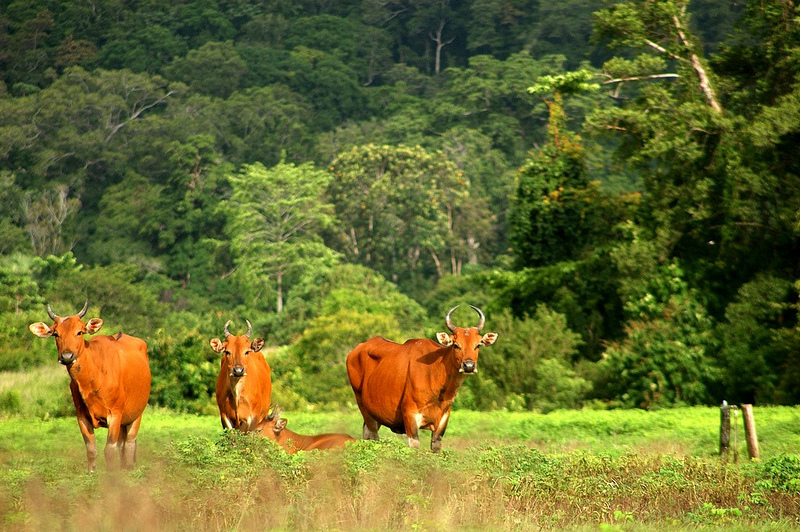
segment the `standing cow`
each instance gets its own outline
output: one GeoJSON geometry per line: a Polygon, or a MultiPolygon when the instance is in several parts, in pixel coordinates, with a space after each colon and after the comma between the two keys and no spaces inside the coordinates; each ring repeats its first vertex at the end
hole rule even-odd
{"type": "Polygon", "coordinates": [[[249,338],[252,333],[252,326],[247,319],[248,330],[245,335],[238,336],[232,335],[228,330],[231,319],[224,326],[224,342],[217,338],[210,340],[210,345],[215,352],[222,353],[221,367],[216,386],[216,398],[220,413],[223,429],[237,429],[244,432],[259,430],[269,414],[271,395],[271,369],[260,352],[265,342],[263,338],[257,338],[251,342],[249,338]]]}
{"type": "Polygon", "coordinates": [[[347,442],[356,440],[350,436],[342,433],[329,433],[311,436],[298,434],[286,428],[287,423],[286,419],[280,418],[281,411],[277,404],[273,409],[262,429],[263,435],[275,441],[290,454],[295,454],[299,451],[322,450],[344,447],[347,442]]]}
{"type": "Polygon", "coordinates": [[[428,339],[411,339],[401,345],[380,337],[375,337],[357,346],[346,358],[348,376],[364,420],[363,439],[376,439],[379,428],[384,425],[394,432],[407,434],[410,448],[419,448],[419,429],[432,430],[431,451],[438,452],[441,448],[441,440],[447,427],[451,406],[457,392],[467,375],[477,372],[478,351],[480,347],[492,345],[497,339],[497,333],[480,334],[485,322],[485,316],[479,308],[469,305],[481,316],[477,327],[463,328],[453,326],[450,315],[458,306],[449,310],[445,317],[446,325],[452,334],[441,332],[436,335],[438,343],[428,339]]]}
{"type": "Polygon", "coordinates": [[[113,336],[102,335],[87,340],[84,335],[97,333],[103,325],[103,319],[94,318],[85,323],[80,319],[85,315],[89,304],[88,299],[78,315],[59,317],[47,304],[47,313],[54,322],[52,328],[41,321],[28,326],[30,331],[41,338],[55,337],[59,363],[66,366],[70,379],[70,387],[79,425],[86,447],[89,473],[95,470],[97,451],[94,433],[94,428],[103,427],[108,429],[107,441],[104,453],[108,467],[114,467],[115,451],[119,451],[120,463],[123,468],[133,468],[136,456],[136,440],[143,414],[149,398],[151,378],[146,344],[143,340],[120,332],[113,336]]]}

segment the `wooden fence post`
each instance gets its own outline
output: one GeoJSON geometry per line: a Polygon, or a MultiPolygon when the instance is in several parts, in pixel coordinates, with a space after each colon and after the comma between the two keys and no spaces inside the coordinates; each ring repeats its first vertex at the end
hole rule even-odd
{"type": "Polygon", "coordinates": [[[720,455],[727,460],[730,449],[730,408],[724,399],[720,407],[721,422],[720,427],[720,455]]]}
{"type": "Polygon", "coordinates": [[[759,459],[759,451],[754,418],[751,404],[742,404],[741,407],[744,419],[745,433],[749,457],[752,459],[759,459]]]}

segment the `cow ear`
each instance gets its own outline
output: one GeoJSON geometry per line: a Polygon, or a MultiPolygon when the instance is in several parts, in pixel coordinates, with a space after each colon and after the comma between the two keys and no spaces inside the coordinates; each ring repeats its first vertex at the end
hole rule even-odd
{"type": "Polygon", "coordinates": [[[448,333],[444,332],[436,332],[436,338],[439,343],[444,346],[449,346],[453,344],[453,339],[448,333]]]}
{"type": "Polygon", "coordinates": [[[215,352],[219,353],[223,351],[224,349],[224,344],[220,339],[216,338],[209,340],[210,345],[215,352]]]}
{"type": "Polygon", "coordinates": [[[102,327],[104,323],[102,319],[98,318],[92,318],[86,325],[86,334],[93,334],[99,331],[102,327]]]}
{"type": "Polygon", "coordinates": [[[287,420],[282,418],[277,420],[273,428],[273,431],[277,434],[281,432],[286,426],[287,422],[287,420]]]}
{"type": "Polygon", "coordinates": [[[38,337],[45,338],[52,336],[53,330],[49,326],[42,322],[37,322],[29,325],[29,330],[38,337]]]}
{"type": "Polygon", "coordinates": [[[256,352],[260,351],[263,347],[266,341],[262,338],[257,338],[251,343],[251,347],[252,351],[256,352]]]}
{"type": "Polygon", "coordinates": [[[486,333],[482,338],[480,344],[484,346],[490,346],[494,344],[499,334],[495,333],[486,333]]]}

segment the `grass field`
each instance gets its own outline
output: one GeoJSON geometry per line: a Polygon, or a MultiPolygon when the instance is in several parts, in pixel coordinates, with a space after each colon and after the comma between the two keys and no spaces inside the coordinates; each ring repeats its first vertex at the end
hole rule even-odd
{"type": "MultiPolygon", "coordinates": [[[[758,462],[748,461],[739,419],[739,464],[725,463],[718,458],[719,409],[709,407],[654,411],[557,411],[550,414],[454,411],[441,454],[433,455],[427,449],[409,450],[402,438],[382,429],[380,442],[359,441],[340,451],[314,452],[290,456],[262,437],[222,431],[217,417],[185,415],[158,409],[147,410],[138,441],[138,466],[132,473],[107,470],[101,453],[96,474],[87,475],[84,447],[74,417],[23,414],[28,400],[63,411],[61,399],[42,401],[27,381],[3,388],[0,378],[0,396],[19,412],[0,418],[0,529],[5,530],[522,530],[692,530],[709,527],[725,530],[800,530],[800,407],[754,408],[762,457],[758,462]]],[[[337,413],[284,412],[291,428],[299,433],[345,432],[359,437],[362,423],[356,411],[337,413]]],[[[103,446],[106,430],[99,429],[99,447],[103,446]]],[[[45,378],[42,388],[55,385],[45,378]]]]}
{"type": "MultiPolygon", "coordinates": [[[[217,418],[148,410],[139,439],[139,466],[131,473],[107,471],[101,458],[95,475],[86,475],[84,449],[74,418],[40,420],[11,417],[0,421],[0,522],[1,529],[202,530],[461,530],[602,529],[606,530],[687,529],[709,526],[735,530],[800,530],[800,456],[790,453],[800,448],[800,408],[756,408],[762,455],[759,463],[726,464],[717,459],[718,409],[692,408],[655,412],[627,411],[566,411],[547,414],[455,412],[445,441],[445,452],[439,455],[407,449],[401,437],[382,431],[382,442],[358,442],[343,451],[303,453],[290,457],[264,438],[222,433],[217,418]]],[[[301,433],[345,431],[357,436],[361,426],[357,413],[286,413],[292,428],[301,433]]]]}

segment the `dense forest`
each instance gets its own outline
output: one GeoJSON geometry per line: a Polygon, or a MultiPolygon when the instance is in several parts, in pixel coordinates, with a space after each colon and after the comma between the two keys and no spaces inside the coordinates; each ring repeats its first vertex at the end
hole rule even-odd
{"type": "Polygon", "coordinates": [[[455,404],[474,409],[647,408],[728,402],[800,403],[800,333],[797,322],[800,254],[800,8],[793,0],[567,0],[549,3],[532,0],[138,0],[0,0],[0,370],[23,371],[56,361],[52,345],[29,334],[27,324],[46,319],[45,303],[61,316],[74,313],[89,299],[89,317],[103,317],[107,335],[122,330],[147,340],[154,377],[152,403],[194,412],[211,412],[218,358],[208,345],[230,318],[232,331],[243,330],[246,318],[266,340],[276,396],[285,408],[336,408],[353,401],[343,365],[347,351],[375,334],[399,341],[441,331],[449,307],[458,326],[478,322],[468,303],[481,307],[498,342],[481,352],[478,375],[469,377],[455,404]]]}

